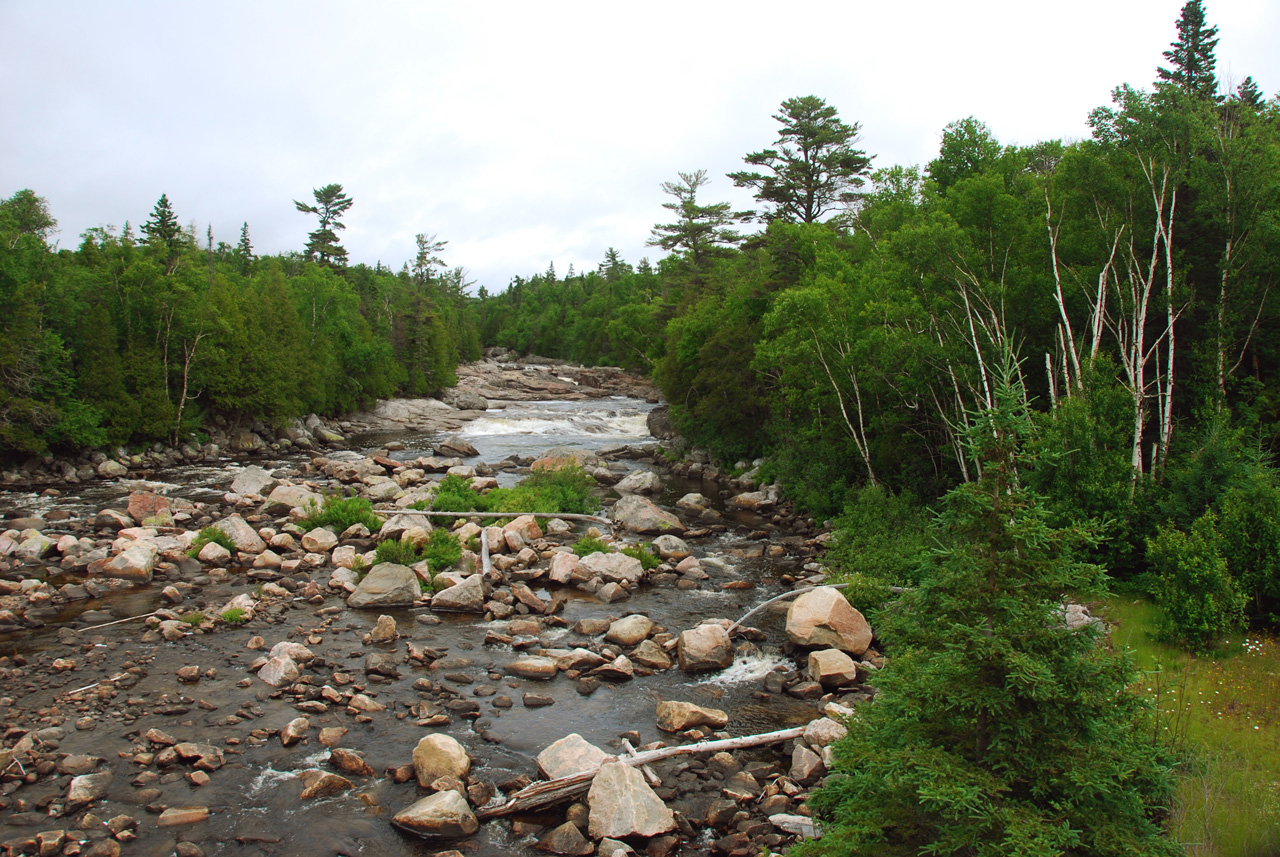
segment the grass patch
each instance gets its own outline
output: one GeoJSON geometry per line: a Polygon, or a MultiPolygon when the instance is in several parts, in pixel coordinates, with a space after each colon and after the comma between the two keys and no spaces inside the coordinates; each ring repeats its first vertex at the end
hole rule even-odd
{"type": "Polygon", "coordinates": [[[231,538],[224,532],[211,526],[202,528],[192,543],[191,547],[188,551],[188,556],[196,558],[204,547],[210,543],[218,544],[230,552],[235,553],[237,549],[231,538]]]}
{"type": "Polygon", "coordinates": [[[419,547],[409,542],[386,540],[378,544],[375,553],[377,563],[386,562],[409,566],[426,561],[433,588],[436,574],[454,566],[461,558],[462,546],[458,538],[446,530],[438,528],[432,530],[426,542],[419,547]]]}
{"type": "Polygon", "coordinates": [[[584,557],[594,553],[608,553],[612,550],[609,544],[597,538],[591,537],[583,537],[578,540],[573,547],[573,552],[580,557],[584,557]]]}
{"type": "Polygon", "coordinates": [[[656,567],[661,564],[661,558],[641,545],[633,545],[622,548],[621,554],[640,560],[643,570],[647,571],[656,567]]]}
{"type": "Polygon", "coordinates": [[[1130,595],[1112,597],[1101,614],[1112,623],[1112,644],[1128,651],[1143,674],[1139,689],[1150,698],[1156,711],[1154,733],[1172,744],[1184,761],[1170,823],[1171,833],[1193,856],[1240,857],[1276,852],[1280,847],[1280,640],[1255,634],[1232,634],[1215,650],[1195,655],[1157,640],[1161,614],[1154,605],[1130,595]]]}
{"type": "Polygon", "coordinates": [[[205,621],[205,614],[199,611],[190,611],[183,614],[179,617],[181,621],[193,627],[197,627],[205,621]]]}
{"type": "Polygon", "coordinates": [[[468,481],[460,477],[450,476],[441,481],[430,507],[434,511],[490,513],[495,512],[523,512],[544,515],[567,514],[589,514],[597,504],[591,492],[597,483],[581,467],[569,466],[556,469],[536,470],[515,487],[494,489],[483,495],[473,490],[468,481]]]}
{"type": "Polygon", "coordinates": [[[243,624],[248,621],[249,617],[247,611],[242,608],[232,607],[223,612],[220,618],[226,623],[234,626],[243,624]]]}
{"type": "Polygon", "coordinates": [[[357,523],[362,524],[375,534],[381,527],[384,521],[373,512],[371,501],[366,498],[330,496],[326,498],[323,507],[318,509],[313,505],[307,518],[298,522],[298,526],[307,531],[320,527],[331,526],[340,534],[349,527],[357,523]]]}

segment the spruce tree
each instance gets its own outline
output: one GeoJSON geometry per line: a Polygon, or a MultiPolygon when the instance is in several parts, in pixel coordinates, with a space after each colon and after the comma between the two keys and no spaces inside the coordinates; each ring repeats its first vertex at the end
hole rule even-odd
{"type": "Polygon", "coordinates": [[[1162,56],[1172,64],[1172,69],[1158,68],[1157,86],[1171,86],[1180,89],[1187,94],[1197,98],[1212,99],[1216,98],[1215,56],[1218,28],[1206,26],[1201,0],[1188,0],[1182,8],[1180,18],[1176,23],[1177,38],[1162,56]]]}
{"type": "Polygon", "coordinates": [[[937,533],[941,544],[921,571],[921,584],[879,612],[877,634],[887,643],[888,665],[878,676],[876,701],[857,708],[847,736],[836,743],[834,772],[811,802],[824,822],[823,838],[805,847],[809,855],[1146,855],[1176,854],[1178,848],[1161,834],[1158,815],[1172,791],[1169,761],[1149,728],[1145,703],[1126,687],[1135,674],[1127,660],[1107,647],[1097,627],[1067,628],[1060,602],[1066,593],[1086,598],[1102,592],[1104,572],[1071,558],[1078,533],[1051,527],[1038,498],[1023,486],[1034,461],[1024,446],[1032,427],[1022,393],[1007,371],[994,408],[976,416],[967,437],[971,453],[983,462],[982,477],[947,494],[937,533]]]}
{"type": "Polygon", "coordinates": [[[1265,99],[1259,87],[1251,76],[1247,76],[1237,89],[1236,94],[1236,99],[1242,103],[1255,110],[1259,110],[1263,107],[1265,99]]]}
{"type": "Polygon", "coordinates": [[[166,194],[162,193],[149,218],[142,226],[142,231],[150,244],[164,250],[169,257],[176,255],[179,247],[181,232],[175,213],[166,194]]]}

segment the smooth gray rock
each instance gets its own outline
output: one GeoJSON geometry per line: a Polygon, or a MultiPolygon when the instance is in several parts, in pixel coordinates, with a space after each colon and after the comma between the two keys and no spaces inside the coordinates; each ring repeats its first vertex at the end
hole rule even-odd
{"type": "Polygon", "coordinates": [[[430,601],[433,610],[457,612],[483,613],[486,593],[483,575],[474,574],[462,581],[435,594],[430,601]]]}
{"type": "Polygon", "coordinates": [[[622,839],[633,836],[654,837],[675,829],[676,823],[672,812],[646,783],[642,773],[635,768],[616,762],[606,762],[600,768],[588,793],[589,819],[588,826],[589,834],[593,839],[610,838],[622,839]]]}
{"type": "Polygon", "coordinates": [[[680,668],[686,672],[698,672],[720,670],[729,667],[733,661],[733,650],[729,636],[723,627],[717,624],[707,623],[681,633],[678,639],[677,650],[680,668]]]}
{"type": "Polygon", "coordinates": [[[259,536],[255,529],[248,524],[239,514],[233,514],[215,523],[213,527],[228,536],[235,545],[238,551],[249,553],[259,553],[266,549],[267,545],[259,536]]]}
{"type": "Polygon", "coordinates": [[[613,520],[630,531],[643,534],[683,533],[686,529],[676,516],[659,508],[647,499],[634,495],[624,495],[614,506],[610,513],[613,520]]]}
{"type": "Polygon", "coordinates": [[[548,779],[553,779],[584,771],[593,770],[612,757],[604,751],[588,742],[579,733],[572,733],[545,748],[536,758],[541,774],[548,779]]]}
{"type": "Polygon", "coordinates": [[[380,563],[372,568],[347,599],[348,607],[366,609],[411,605],[421,598],[421,587],[416,573],[406,566],[390,563],[380,563]]]}
{"type": "Polygon", "coordinates": [[[596,552],[580,559],[577,567],[580,577],[600,577],[604,582],[638,584],[645,574],[640,560],[620,553],[604,553],[596,552]]]}
{"type": "Polygon", "coordinates": [[[242,496],[247,495],[265,496],[280,483],[264,469],[257,465],[250,465],[236,475],[231,484],[231,491],[242,496]]]}

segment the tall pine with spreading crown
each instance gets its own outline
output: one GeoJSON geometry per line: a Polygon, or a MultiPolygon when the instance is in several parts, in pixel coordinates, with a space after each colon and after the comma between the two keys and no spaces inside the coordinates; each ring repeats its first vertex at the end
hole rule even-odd
{"type": "Polygon", "coordinates": [[[1173,86],[1194,97],[1212,99],[1216,96],[1215,49],[1218,42],[1218,28],[1207,26],[1201,0],[1188,0],[1182,8],[1180,17],[1176,24],[1177,38],[1163,55],[1173,68],[1157,68],[1157,86],[1173,86]]]}
{"type": "Polygon", "coordinates": [[[824,836],[802,849],[805,855],[1074,855],[1162,855],[1179,853],[1156,822],[1172,791],[1169,762],[1147,725],[1146,704],[1126,688],[1133,670],[1124,657],[1109,649],[1098,628],[1067,629],[1061,607],[1064,596],[1087,597],[1101,593],[1105,578],[1101,569],[1072,560],[1072,547],[1082,539],[1079,533],[1050,527],[1038,498],[1023,486],[1027,469],[1035,466],[1024,444],[1032,427],[1022,393],[1008,371],[995,408],[977,415],[966,439],[973,457],[983,462],[982,477],[948,493],[936,532],[941,546],[928,559],[917,588],[880,612],[878,633],[891,655],[874,702],[858,708],[847,736],[835,745],[835,770],[811,801],[824,823],[824,836]]]}

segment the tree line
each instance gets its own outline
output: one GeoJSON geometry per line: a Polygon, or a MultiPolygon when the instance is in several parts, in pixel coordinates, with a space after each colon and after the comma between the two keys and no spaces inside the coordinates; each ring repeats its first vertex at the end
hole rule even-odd
{"type": "Polygon", "coordinates": [[[102,226],[85,231],[77,248],[55,250],[49,240],[57,224],[45,200],[28,188],[0,202],[0,303],[7,309],[0,321],[0,453],[9,457],[64,450],[200,438],[207,419],[216,414],[277,424],[310,412],[333,416],[394,395],[433,395],[455,383],[457,362],[480,356],[479,332],[463,269],[448,267],[441,258],[446,242],[419,233],[412,261],[396,273],[381,265],[351,265],[336,235],[352,202],[339,184],[316,188],[314,204],[296,202],[297,210],[317,215],[319,222],[304,251],[263,257],[254,252],[247,222],[234,246],[182,226],[169,198],[163,193],[141,228],[102,226]]]}

